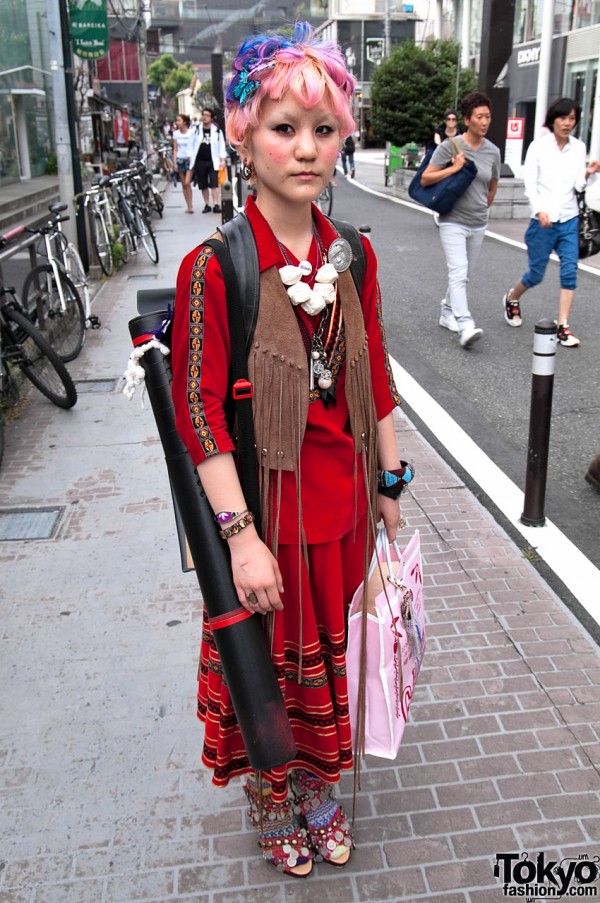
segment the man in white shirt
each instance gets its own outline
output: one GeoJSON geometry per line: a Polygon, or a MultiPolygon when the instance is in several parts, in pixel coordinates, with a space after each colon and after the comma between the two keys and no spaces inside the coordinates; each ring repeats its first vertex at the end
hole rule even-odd
{"type": "Polygon", "coordinates": [[[203,195],[205,204],[202,213],[211,213],[211,206],[210,202],[212,193],[212,213],[220,213],[218,174],[220,168],[225,166],[226,150],[223,133],[216,123],[212,121],[212,111],[207,108],[202,110],[201,121],[195,131],[194,147],[191,156],[191,167],[194,172],[194,178],[203,195]]]}
{"type": "Polygon", "coordinates": [[[529,200],[532,218],[525,235],[529,268],[516,285],[505,294],[502,300],[505,321],[512,327],[522,326],[520,299],[524,292],[542,282],[551,252],[556,252],[560,261],[560,285],[557,342],[566,347],[576,347],[581,343],[572,333],[568,323],[577,282],[577,268],[579,248],[578,235],[578,204],[575,192],[583,191],[590,175],[600,172],[600,161],[593,161],[586,167],[586,145],[571,134],[579,123],[581,112],[580,104],[569,98],[561,98],[548,109],[544,125],[549,131],[530,145],[526,158],[524,171],[525,193],[529,200]]]}

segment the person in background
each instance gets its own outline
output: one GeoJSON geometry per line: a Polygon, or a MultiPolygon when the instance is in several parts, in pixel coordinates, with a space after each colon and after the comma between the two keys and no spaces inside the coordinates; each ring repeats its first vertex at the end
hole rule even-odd
{"type": "Polygon", "coordinates": [[[502,299],[504,319],[510,327],[522,326],[521,298],[526,291],[542,282],[551,253],[555,250],[560,262],[560,287],[557,324],[557,342],[564,347],[577,347],[581,343],[570,330],[569,319],[577,283],[579,210],[576,193],[584,190],[588,178],[600,171],[600,161],[592,161],[586,166],[586,148],[584,142],[572,135],[580,120],[581,108],[575,100],[562,97],[548,108],[544,124],[548,132],[531,143],[527,152],[524,169],[525,193],[530,203],[531,219],[525,235],[528,254],[528,270],[515,285],[506,292],[502,299]]]}
{"type": "Polygon", "coordinates": [[[486,137],[491,121],[491,102],[487,94],[472,92],[463,99],[460,110],[467,130],[457,139],[462,149],[457,155],[453,142],[447,139],[437,148],[421,177],[422,184],[426,186],[438,183],[463,168],[468,158],[477,166],[477,175],[462,195],[458,198],[450,212],[439,216],[440,238],[448,267],[448,285],[446,295],[441,302],[440,326],[459,334],[460,345],[467,349],[483,336],[483,330],[477,327],[469,308],[467,293],[467,284],[482,244],[489,217],[489,209],[495,197],[500,173],[500,151],[486,137]]]}
{"type": "Polygon", "coordinates": [[[428,149],[434,149],[441,144],[448,138],[455,138],[461,135],[462,131],[458,123],[458,115],[456,111],[452,110],[445,111],[443,123],[434,132],[432,142],[428,145],[428,149]]]}
{"type": "Polygon", "coordinates": [[[348,175],[348,167],[350,171],[350,178],[355,178],[355,165],[354,161],[355,147],[355,143],[352,135],[349,135],[344,141],[341,151],[341,158],[344,175],[348,175]]]}
{"type": "Polygon", "coordinates": [[[251,767],[234,714],[208,617],[204,615],[197,713],[205,725],[202,759],[219,787],[242,775],[264,859],[286,876],[308,877],[316,861],[339,868],[348,863],[354,845],[350,824],[332,789],[353,763],[345,653],[348,607],[363,577],[372,537],[368,508],[382,518],[389,538],[394,538],[400,525],[400,461],[392,415],[398,399],[387,354],[375,255],[370,242],[355,235],[365,255],[364,281],[357,291],[350,269],[352,248],[314,203],[329,182],[343,139],[355,129],[351,111],[355,82],[337,45],[315,38],[309,23],[298,22],[291,35],[255,35],[245,40],[234,59],[226,93],[226,139],[240,154],[243,176],[257,192],[247,198],[245,212],[256,242],[259,274],[258,313],[248,358],[258,450],[256,464],[262,490],[263,539],[256,530],[236,470],[236,440],[228,413],[231,348],[224,279],[216,254],[203,243],[184,258],[178,274],[172,344],[173,398],[178,432],[190,452],[228,551],[239,602],[247,612],[265,616],[271,654],[297,747],[294,760],[257,775],[251,767]]]}
{"type": "Polygon", "coordinates": [[[226,148],[223,133],[213,120],[210,108],[204,108],[201,115],[201,122],[196,130],[195,152],[192,158],[192,164],[194,172],[194,180],[200,189],[205,203],[202,213],[220,213],[218,174],[221,167],[225,166],[226,156],[226,148]]]}
{"type": "Polygon", "coordinates": [[[179,114],[176,118],[176,128],[173,134],[173,159],[174,171],[178,174],[187,208],[186,213],[193,214],[192,199],[192,172],[190,162],[194,137],[190,126],[191,120],[187,114],[179,114]]]}

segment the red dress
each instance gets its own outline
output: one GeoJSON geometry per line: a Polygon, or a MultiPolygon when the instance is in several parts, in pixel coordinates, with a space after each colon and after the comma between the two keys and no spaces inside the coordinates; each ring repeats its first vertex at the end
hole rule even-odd
{"type": "MultiPolygon", "coordinates": [[[[301,766],[333,784],[339,780],[340,771],[353,767],[345,665],[346,612],[353,593],[362,580],[364,566],[366,497],[360,461],[356,461],[345,392],[345,365],[337,379],[336,404],[326,408],[320,399],[310,402],[300,460],[302,523],[308,547],[308,569],[298,542],[298,515],[295,474],[283,471],[277,557],[283,580],[283,611],[274,613],[272,656],[299,754],[295,760],[264,775],[273,783],[274,798],[286,799],[286,771],[301,766]]],[[[201,245],[184,258],[178,276],[172,345],[173,395],[178,431],[196,465],[211,455],[235,450],[227,426],[225,412],[230,355],[224,282],[215,255],[204,256],[201,245]],[[191,375],[195,391],[189,392],[191,375]]],[[[202,760],[213,769],[213,783],[225,786],[233,776],[251,771],[208,623],[205,616],[200,654],[198,714],[206,726],[202,760]]],[[[384,418],[399,403],[387,355],[376,272],[376,259],[368,240],[363,240],[367,259],[361,301],[368,338],[373,392],[378,421],[384,418]]],[[[260,271],[284,265],[281,248],[251,197],[245,208],[256,238],[260,271]]],[[[338,235],[315,207],[314,221],[322,245],[327,248],[338,235]]],[[[300,315],[311,336],[317,320],[300,310],[300,315]]]]}

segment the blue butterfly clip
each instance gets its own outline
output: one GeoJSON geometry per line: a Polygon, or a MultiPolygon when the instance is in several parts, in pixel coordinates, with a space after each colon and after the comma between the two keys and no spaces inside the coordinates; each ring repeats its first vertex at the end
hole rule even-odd
{"type": "Polygon", "coordinates": [[[251,97],[260,86],[260,81],[249,79],[249,72],[243,69],[233,90],[233,97],[238,100],[240,106],[243,106],[251,97]]]}

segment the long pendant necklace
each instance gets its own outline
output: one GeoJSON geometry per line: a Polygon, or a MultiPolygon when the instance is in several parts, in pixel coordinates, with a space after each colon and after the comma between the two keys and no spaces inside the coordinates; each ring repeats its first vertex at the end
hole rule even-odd
{"type": "Polygon", "coordinates": [[[293,266],[286,248],[278,241],[279,248],[287,265],[278,271],[284,284],[293,276],[297,277],[295,282],[288,285],[287,291],[294,307],[300,304],[311,316],[320,313],[320,318],[311,338],[309,354],[309,392],[314,393],[318,386],[319,394],[324,401],[332,401],[335,391],[333,374],[326,352],[324,339],[326,328],[331,318],[332,308],[337,298],[336,282],[338,274],[334,267],[328,264],[326,252],[313,223],[313,239],[315,246],[315,286],[312,290],[307,283],[299,281],[304,276],[309,276],[313,271],[313,267],[309,260],[301,260],[297,268],[293,266]],[[305,296],[305,288],[312,296],[318,294],[318,298],[309,297],[304,303],[297,299],[305,296]],[[313,313],[312,309],[317,303],[320,309],[313,313]],[[318,283],[319,275],[325,279],[318,283]]]}

